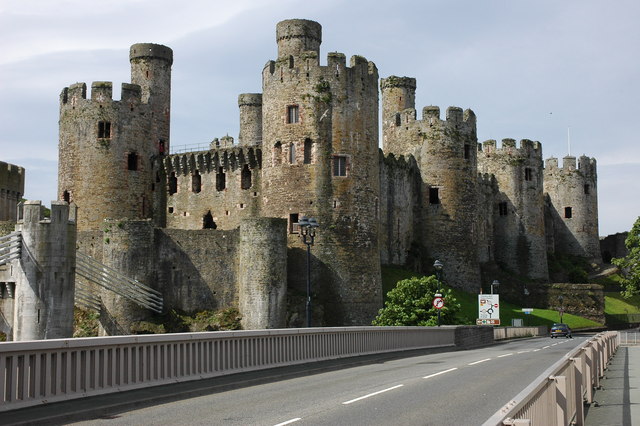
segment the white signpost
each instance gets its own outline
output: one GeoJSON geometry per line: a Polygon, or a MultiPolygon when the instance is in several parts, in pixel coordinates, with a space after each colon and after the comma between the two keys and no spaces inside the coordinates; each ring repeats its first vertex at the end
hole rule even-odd
{"type": "Polygon", "coordinates": [[[500,325],[499,304],[499,294],[478,294],[478,300],[479,304],[477,325],[500,325]]]}

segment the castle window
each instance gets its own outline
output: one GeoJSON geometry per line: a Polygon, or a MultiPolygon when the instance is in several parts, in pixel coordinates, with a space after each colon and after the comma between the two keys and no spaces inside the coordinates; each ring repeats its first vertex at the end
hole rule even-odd
{"type": "Polygon", "coordinates": [[[429,187],[429,203],[432,204],[440,204],[439,192],[439,188],[435,187],[431,187],[430,189],[429,187]]]}
{"type": "Polygon", "coordinates": [[[245,190],[250,188],[252,184],[252,178],[251,171],[249,168],[248,164],[244,164],[241,174],[241,189],[245,190]]]}
{"type": "Polygon", "coordinates": [[[289,215],[289,233],[292,234],[298,234],[299,232],[299,224],[298,226],[299,218],[299,214],[297,213],[293,213],[289,215]]]}
{"type": "Polygon", "coordinates": [[[175,174],[175,172],[172,172],[170,177],[169,178],[169,183],[168,187],[169,193],[170,195],[175,194],[177,191],[177,178],[175,174]]]}
{"type": "Polygon", "coordinates": [[[564,210],[564,217],[567,218],[572,218],[572,207],[565,207],[564,210]]]}
{"type": "Polygon", "coordinates": [[[280,141],[278,141],[274,144],[273,155],[273,165],[277,165],[281,164],[282,156],[282,145],[280,141]]]}
{"type": "Polygon", "coordinates": [[[174,207],[168,207],[168,211],[169,213],[173,213],[174,211],[174,207]]]}
{"type": "Polygon", "coordinates": [[[296,105],[291,105],[287,107],[287,123],[290,124],[298,123],[299,121],[299,107],[296,105]]]}
{"type": "Polygon", "coordinates": [[[201,192],[201,175],[200,175],[198,170],[196,170],[192,176],[192,192],[197,193],[201,192]]]}
{"type": "Polygon", "coordinates": [[[70,202],[70,195],[69,191],[65,190],[63,193],[63,200],[68,203],[70,202]]]}
{"type": "Polygon", "coordinates": [[[470,159],[471,157],[471,147],[469,144],[465,144],[464,147],[464,159],[470,159]]]}
{"type": "Polygon", "coordinates": [[[165,141],[162,139],[160,139],[158,145],[158,150],[160,155],[164,155],[165,151],[165,141]]]}
{"type": "Polygon", "coordinates": [[[585,184],[584,187],[584,194],[588,195],[589,193],[590,195],[590,186],[589,184],[585,184]]]}
{"type": "Polygon", "coordinates": [[[127,169],[131,171],[137,171],[138,169],[138,155],[136,152],[132,152],[127,154],[127,169]]]}
{"type": "Polygon", "coordinates": [[[111,138],[111,123],[106,121],[99,121],[98,124],[98,138],[102,138],[107,139],[111,138]]]}
{"type": "Polygon", "coordinates": [[[203,217],[203,229],[216,229],[217,227],[216,223],[215,223],[210,210],[203,217]]]}
{"type": "Polygon", "coordinates": [[[216,175],[216,190],[219,191],[223,191],[226,187],[226,175],[225,175],[223,167],[219,167],[219,171],[216,175]]]}
{"type": "Polygon", "coordinates": [[[310,164],[312,161],[312,154],[313,142],[308,137],[304,142],[304,154],[303,163],[306,164],[310,164]]]}
{"type": "Polygon", "coordinates": [[[296,161],[295,156],[295,145],[294,143],[290,143],[289,146],[289,163],[291,164],[295,164],[296,161]]]}
{"type": "Polygon", "coordinates": [[[347,156],[341,155],[334,155],[332,159],[333,165],[333,176],[342,177],[347,176],[348,167],[347,156]]]}
{"type": "Polygon", "coordinates": [[[498,205],[499,215],[502,216],[506,216],[508,213],[508,207],[507,202],[499,202],[498,205]]]}
{"type": "Polygon", "coordinates": [[[533,179],[533,175],[532,170],[531,168],[525,168],[524,173],[525,171],[525,179],[526,181],[530,181],[533,179]]]}
{"type": "Polygon", "coordinates": [[[396,115],[395,113],[395,126],[398,127],[401,125],[401,116],[398,112],[396,115]]]}

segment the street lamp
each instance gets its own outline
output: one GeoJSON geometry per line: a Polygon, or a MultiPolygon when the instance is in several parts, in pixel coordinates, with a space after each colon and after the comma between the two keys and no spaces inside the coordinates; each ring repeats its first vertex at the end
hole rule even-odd
{"type": "Polygon", "coordinates": [[[307,327],[311,327],[312,318],[311,307],[311,280],[310,265],[311,261],[310,248],[314,243],[316,233],[316,229],[320,226],[315,218],[302,217],[298,223],[302,240],[302,241],[307,247],[307,292],[306,311],[307,327]]]}
{"type": "Polygon", "coordinates": [[[494,280],[491,284],[491,294],[494,294],[494,287],[498,288],[500,284],[498,280],[494,280]]]}
{"type": "MultiPolygon", "coordinates": [[[[438,260],[436,260],[433,265],[435,270],[436,276],[436,278],[438,282],[438,290],[436,294],[435,293],[435,297],[442,297],[442,294],[440,293],[441,281],[441,277],[443,266],[442,262],[438,260]]],[[[438,313],[437,311],[438,317],[437,316],[438,323],[438,327],[440,327],[441,323],[441,309],[437,309],[438,313]]]]}
{"type": "Polygon", "coordinates": [[[564,313],[563,303],[564,299],[562,295],[561,294],[558,298],[559,303],[560,305],[558,311],[559,311],[559,315],[560,323],[562,323],[563,311],[564,313]]]}

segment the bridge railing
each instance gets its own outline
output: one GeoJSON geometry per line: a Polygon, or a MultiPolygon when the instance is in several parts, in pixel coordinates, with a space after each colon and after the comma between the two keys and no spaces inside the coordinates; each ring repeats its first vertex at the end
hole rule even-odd
{"type": "MultiPolygon", "coordinates": [[[[234,373],[355,356],[414,349],[462,346],[461,335],[469,332],[471,327],[360,327],[293,329],[124,336],[0,343],[0,411],[4,411],[46,403],[158,385],[214,377],[234,373]]],[[[476,335],[487,334],[479,326],[476,335]]]]}
{"type": "Polygon", "coordinates": [[[557,425],[562,426],[570,424],[584,425],[584,402],[593,403],[594,389],[598,387],[606,366],[619,346],[619,336],[617,332],[605,332],[597,335],[576,348],[547,370],[512,400],[484,423],[485,426],[502,425],[541,425],[550,426],[557,425]]]}

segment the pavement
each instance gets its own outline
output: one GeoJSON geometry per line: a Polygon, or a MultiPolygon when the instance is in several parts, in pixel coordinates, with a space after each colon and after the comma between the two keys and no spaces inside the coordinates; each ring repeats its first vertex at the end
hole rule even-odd
{"type": "Polygon", "coordinates": [[[596,390],[594,398],[595,402],[587,409],[585,422],[586,426],[601,426],[620,425],[627,426],[640,425],[640,346],[620,346],[605,372],[605,378],[601,380],[601,388],[596,390]]]}

